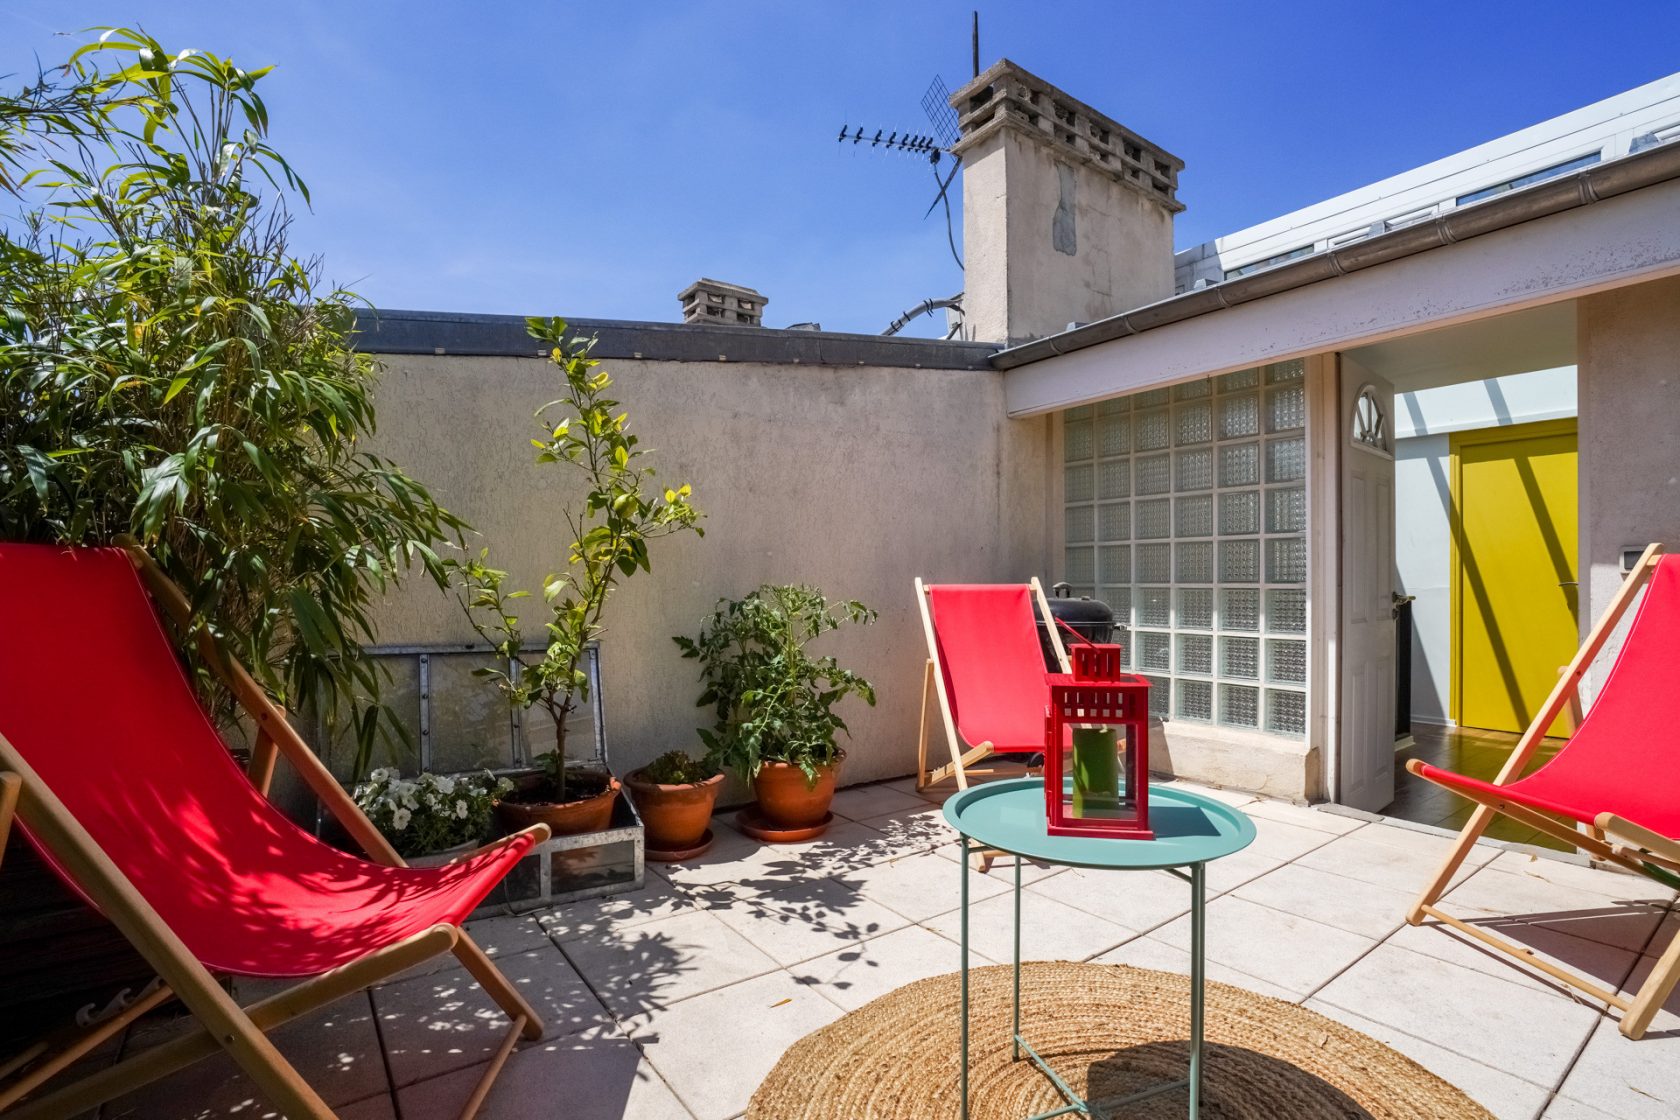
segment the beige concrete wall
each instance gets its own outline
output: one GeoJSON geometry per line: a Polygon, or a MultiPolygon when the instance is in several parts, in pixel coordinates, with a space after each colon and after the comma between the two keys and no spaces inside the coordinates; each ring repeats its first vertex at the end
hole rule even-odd
{"type": "MultiPolygon", "coordinates": [[[[877,685],[878,708],[850,700],[842,711],[853,729],[844,783],[909,774],[913,769],[925,646],[911,582],[917,574],[938,581],[1020,580],[1047,572],[1050,418],[1013,422],[1004,417],[1001,375],[989,372],[605,360],[616,389],[663,482],[692,481],[707,535],[657,542],[650,573],[627,580],[609,603],[602,662],[608,735],[620,774],[674,747],[697,748],[696,666],[680,659],[670,635],[694,632],[719,596],[738,596],[765,582],[806,582],[880,610],[878,625],[825,637],[822,646],[877,685]]],[[[391,356],[379,397],[379,450],[431,485],[442,502],[477,526],[494,562],[531,587],[562,560],[566,534],[559,512],[570,489],[565,471],[532,463],[533,409],[558,395],[553,368],[544,360],[511,357],[391,356]]],[[[390,599],[378,615],[383,643],[470,641],[474,636],[454,602],[417,585],[390,599]]]]}
{"type": "Polygon", "coordinates": [[[1578,413],[1580,490],[1580,578],[1583,582],[1583,628],[1589,627],[1608,604],[1622,580],[1619,562],[1622,548],[1660,541],[1671,551],[1680,550],[1680,276],[1584,297],[1578,304],[1578,413]]]}
{"type": "Polygon", "coordinates": [[[964,153],[965,337],[983,340],[1018,342],[1059,332],[1071,321],[1089,322],[1173,295],[1172,215],[1163,205],[1086,162],[1060,157],[1055,149],[1017,129],[1003,127],[964,153]]]}

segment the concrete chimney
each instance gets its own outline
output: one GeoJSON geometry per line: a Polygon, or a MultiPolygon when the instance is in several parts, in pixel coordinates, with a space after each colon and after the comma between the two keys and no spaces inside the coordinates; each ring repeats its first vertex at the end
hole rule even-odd
{"type": "Polygon", "coordinates": [[[963,162],[963,211],[965,266],[964,337],[1013,344],[1061,331],[1071,322],[1089,322],[1174,295],[1173,216],[1184,208],[1174,195],[1183,161],[1008,60],[1001,60],[950,97],[958,114],[961,136],[954,150],[963,162]]]}
{"type": "Polygon", "coordinates": [[[704,323],[760,327],[762,323],[763,309],[768,300],[762,294],[752,289],[703,277],[680,292],[678,297],[682,307],[684,323],[704,323]]]}

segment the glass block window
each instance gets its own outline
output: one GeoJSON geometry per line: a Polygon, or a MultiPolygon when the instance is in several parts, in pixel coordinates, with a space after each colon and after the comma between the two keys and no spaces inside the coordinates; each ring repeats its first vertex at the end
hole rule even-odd
{"type": "Polygon", "coordinates": [[[1089,587],[1114,609],[1119,623],[1130,628],[1124,643],[1126,665],[1152,682],[1152,716],[1299,736],[1306,735],[1308,664],[1306,586],[1308,559],[1306,364],[1292,360],[1108,401],[1064,418],[1066,501],[1063,579],[1078,588],[1089,587]]]}

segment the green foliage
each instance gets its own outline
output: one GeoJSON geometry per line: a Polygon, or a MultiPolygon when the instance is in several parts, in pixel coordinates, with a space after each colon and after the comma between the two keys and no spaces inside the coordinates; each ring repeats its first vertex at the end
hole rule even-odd
{"type": "Polygon", "coordinates": [[[562,396],[536,411],[541,437],[532,439],[538,463],[570,466],[586,483],[582,503],[561,511],[571,537],[564,568],[543,579],[546,644],[537,658],[525,649],[525,633],[514,603],[528,592],[507,589],[507,572],[488,567],[488,551],[461,565],[463,606],[477,631],[512,669],[486,668],[476,672],[492,680],[514,707],[544,707],[555,723],[555,750],[542,758],[556,799],[566,799],[565,723],[568,713],[588,701],[589,682],[581,664],[586,645],[606,632],[601,620],[609,597],[621,579],[650,569],[648,543],[687,530],[703,536],[688,484],[660,490],[619,402],[607,396],[613,380],[590,355],[596,340],[569,337],[564,319],[528,319],[528,333],[549,348],[551,361],[561,376],[562,396]]]}
{"type": "Polygon", "coordinates": [[[382,768],[373,770],[354,792],[355,801],[403,857],[426,855],[487,837],[495,800],[513,790],[513,783],[486,770],[482,775],[443,776],[424,772],[414,779],[403,779],[393,770],[382,768]]]}
{"type": "Polygon", "coordinates": [[[720,769],[706,760],[696,760],[683,750],[674,750],[661,755],[641,770],[641,776],[648,782],[665,785],[683,785],[700,783],[712,778],[720,769]]]}
{"type": "Polygon", "coordinates": [[[358,749],[354,772],[365,773],[376,741],[396,744],[400,726],[379,704],[381,674],[361,650],[375,639],[372,602],[417,564],[443,588],[448,576],[435,550],[465,527],[396,465],[361,448],[374,429],[375,363],[349,350],[356,297],[340,288],[322,289],[317,262],[293,257],[288,244],[287,196],[307,197],[305,186],[268,142],[268,111],[256,88],[265,71],[245,71],[210,53],[172,52],[141,32],[117,29],[78,49],[64,68],[16,97],[0,98],[0,187],[21,205],[0,224],[0,539],[99,544],[131,531],[194,598],[195,623],[251,667],[281,703],[319,702],[331,723],[353,727],[358,749]]]}
{"type": "Polygon", "coordinates": [[[832,655],[814,659],[805,648],[815,639],[847,622],[868,625],[878,615],[857,601],[831,603],[814,587],[764,585],[741,600],[721,600],[696,637],[673,637],[685,658],[699,660],[704,687],[697,705],[714,707],[716,725],[698,732],[708,748],[708,761],[750,780],[767,760],[796,764],[814,786],[818,768],[835,762],[840,754],[835,733],[850,730],[833,708],[847,695],[857,694],[873,707],[876,692],[866,679],[840,667],[832,655]]]}

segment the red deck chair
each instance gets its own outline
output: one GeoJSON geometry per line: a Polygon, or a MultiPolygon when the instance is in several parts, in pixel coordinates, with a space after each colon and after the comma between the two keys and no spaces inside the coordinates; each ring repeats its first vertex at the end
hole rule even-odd
{"type": "Polygon", "coordinates": [[[1467,853],[1497,812],[1585,850],[1592,856],[1650,876],[1668,887],[1680,887],[1680,728],[1680,556],[1663,556],[1660,544],[1646,550],[1493,781],[1477,780],[1413,760],[1408,770],[1479,803],[1449,857],[1410,911],[1407,920],[1416,926],[1429,916],[1622,1010],[1621,1033],[1634,1040],[1641,1036],[1680,978],[1680,936],[1671,942],[1632,1000],[1566,970],[1535,958],[1531,951],[1446,913],[1435,906],[1467,853]],[[1580,716],[1579,681],[1643,586],[1646,590],[1614,665],[1585,716],[1580,716]],[[1525,777],[1524,770],[1548,727],[1567,705],[1575,714],[1577,730],[1552,759],[1525,777]]]}
{"type": "Polygon", "coordinates": [[[1037,578],[1026,584],[984,585],[926,585],[918,577],[916,587],[929,653],[925,671],[918,760],[917,788],[925,788],[954,775],[959,789],[966,789],[972,765],[994,754],[1033,755],[1044,751],[1049,693],[1037,625],[1040,611],[1047,623],[1064,673],[1069,661],[1037,578]],[[943,717],[952,761],[930,771],[928,767],[928,700],[936,694],[943,717]]]}
{"type": "Polygon", "coordinates": [[[279,1025],[445,951],[452,951],[512,1019],[512,1027],[462,1115],[471,1117],[519,1036],[536,1040],[544,1029],[537,1015],[461,928],[461,922],[547,830],[528,829],[436,869],[407,868],[246,671],[216,654],[206,637],[200,648],[258,727],[249,772],[238,769],[197,699],[148,593],[178,625],[188,619],[188,601],[138,547],[101,549],[0,544],[0,852],[11,821],[68,885],[118,927],[157,971],[160,980],[130,1007],[54,1050],[44,1043],[0,1063],[0,1111],[17,1118],[73,1116],[225,1048],[272,1105],[294,1120],[334,1115],[264,1035],[279,1025]],[[31,1096],[59,1071],[171,995],[181,1000],[203,1027],[62,1088],[31,1096]],[[319,841],[282,815],[264,795],[278,753],[282,753],[372,859],[355,858],[319,841]],[[245,1008],[237,1005],[211,974],[313,978],[245,1008]]]}

